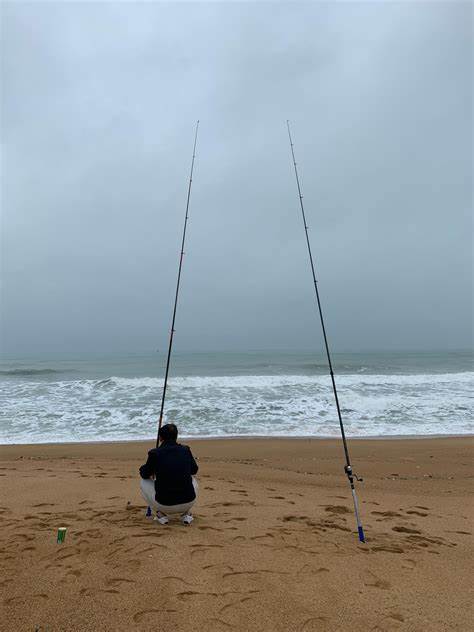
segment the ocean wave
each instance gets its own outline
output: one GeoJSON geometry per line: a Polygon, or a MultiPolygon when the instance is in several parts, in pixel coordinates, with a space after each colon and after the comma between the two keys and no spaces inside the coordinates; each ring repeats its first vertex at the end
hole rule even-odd
{"type": "Polygon", "coordinates": [[[46,368],[42,369],[28,368],[16,368],[14,369],[4,370],[0,370],[0,375],[5,376],[12,376],[21,377],[36,376],[54,374],[60,373],[61,372],[54,369],[46,368]]]}
{"type": "MultiPolygon", "coordinates": [[[[339,430],[331,383],[329,376],[287,375],[240,375],[236,376],[208,376],[174,377],[169,380],[166,410],[166,418],[179,424],[182,434],[189,436],[285,436],[338,436],[339,430]]],[[[0,382],[0,443],[133,439],[148,438],[155,433],[163,384],[162,378],[152,377],[127,378],[112,376],[102,379],[0,382]]],[[[472,434],[474,372],[459,373],[400,375],[373,375],[357,373],[337,376],[337,384],[346,430],[349,436],[366,436],[442,434],[472,434]]]]}
{"type": "MultiPolygon", "coordinates": [[[[218,388],[250,388],[309,385],[326,384],[330,379],[330,375],[242,375],[230,376],[197,376],[175,377],[170,378],[168,382],[171,385],[201,388],[211,387],[218,388]]],[[[336,376],[336,383],[343,385],[391,385],[419,385],[427,383],[436,384],[459,382],[468,384],[474,381],[474,372],[461,372],[459,373],[398,375],[374,374],[347,374],[336,376]]],[[[112,376],[106,380],[100,380],[96,385],[114,385],[133,388],[148,387],[161,387],[163,383],[163,378],[153,377],[140,377],[128,378],[112,376]]]]}

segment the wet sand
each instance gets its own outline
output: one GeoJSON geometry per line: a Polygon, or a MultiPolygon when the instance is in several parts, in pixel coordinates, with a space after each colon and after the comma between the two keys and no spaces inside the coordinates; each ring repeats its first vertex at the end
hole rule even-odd
{"type": "Polygon", "coordinates": [[[220,440],[188,442],[199,461],[200,496],[195,509],[195,522],[188,528],[172,521],[167,527],[145,519],[136,473],[152,443],[80,444],[0,447],[0,544],[2,553],[0,630],[41,632],[130,630],[273,631],[404,630],[424,632],[473,629],[472,597],[469,593],[473,568],[472,543],[473,438],[441,438],[410,440],[351,441],[350,446],[355,471],[365,478],[357,487],[368,543],[358,544],[349,489],[343,470],[341,442],[330,440],[220,440]],[[56,531],[61,525],[68,528],[65,544],[56,544],[56,531]]]}

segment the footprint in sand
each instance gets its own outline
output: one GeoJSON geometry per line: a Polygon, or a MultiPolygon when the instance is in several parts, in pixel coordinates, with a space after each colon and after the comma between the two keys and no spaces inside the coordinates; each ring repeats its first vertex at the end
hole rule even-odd
{"type": "Polygon", "coordinates": [[[351,509],[350,511],[347,507],[340,505],[327,505],[329,506],[325,506],[325,511],[329,512],[333,514],[337,514],[342,515],[351,513],[351,509]]]}
{"type": "Polygon", "coordinates": [[[280,518],[285,522],[297,522],[309,520],[308,516],[287,515],[280,518]]]}
{"type": "Polygon", "coordinates": [[[205,526],[205,525],[203,526],[198,526],[197,528],[200,530],[214,531],[221,532],[224,530],[222,529],[210,526],[205,526]]]}
{"type": "Polygon", "coordinates": [[[379,511],[372,511],[371,514],[374,515],[382,516],[384,518],[392,518],[396,517],[403,518],[402,514],[392,511],[383,511],[385,512],[379,511]]]}
{"type": "Polygon", "coordinates": [[[261,535],[253,536],[250,537],[250,540],[256,540],[270,538],[274,539],[275,535],[270,532],[268,532],[266,533],[261,535]]]}
{"type": "Polygon", "coordinates": [[[371,629],[375,632],[389,632],[402,629],[406,629],[401,624],[405,622],[404,616],[397,612],[388,614],[377,624],[371,629]]]}
{"type": "Polygon", "coordinates": [[[330,572],[329,568],[323,567],[315,568],[309,565],[310,564],[306,564],[298,571],[297,575],[300,576],[298,575],[308,574],[313,575],[330,572]]]}
{"type": "Polygon", "coordinates": [[[3,600],[4,605],[7,606],[17,603],[23,602],[25,599],[25,597],[21,596],[13,596],[15,597],[8,598],[3,600]]]}
{"type": "Polygon", "coordinates": [[[91,529],[80,532],[85,536],[96,539],[101,537],[104,536],[104,532],[99,529],[91,529]]]}
{"type": "Polygon", "coordinates": [[[118,584],[125,583],[131,583],[131,584],[135,583],[135,580],[131,579],[118,577],[119,578],[112,578],[106,579],[106,585],[111,586],[120,585],[118,584]]]}
{"type": "Polygon", "coordinates": [[[396,621],[403,622],[404,622],[405,619],[404,618],[400,613],[390,613],[387,617],[396,621]]]}
{"type": "Polygon", "coordinates": [[[219,594],[215,592],[205,592],[190,590],[186,590],[188,591],[183,591],[176,593],[176,597],[180,600],[186,602],[195,597],[202,597],[206,598],[211,596],[215,597],[219,597],[219,594]]]}
{"type": "MultiPolygon", "coordinates": [[[[175,580],[183,583],[186,585],[192,585],[181,577],[177,576],[167,576],[160,578],[160,581],[171,580],[175,580]]],[[[214,565],[211,565],[207,567],[202,567],[204,568],[202,569],[207,568],[214,565]]],[[[219,566],[217,565],[216,565],[214,566],[219,566]]]]}
{"type": "MultiPolygon", "coordinates": [[[[313,521],[309,519],[306,523],[307,526],[311,527],[317,531],[321,531],[325,532],[328,529],[333,529],[343,531],[348,533],[351,532],[351,529],[343,525],[334,522],[334,518],[331,517],[330,519],[322,520],[318,522],[313,521]]],[[[345,521],[345,517],[341,519],[345,521]]]]}
{"type": "Polygon", "coordinates": [[[243,576],[244,581],[249,581],[244,576],[250,576],[249,579],[253,576],[262,574],[279,575],[288,575],[290,572],[282,571],[274,571],[267,569],[257,569],[259,570],[243,571],[235,571],[224,573],[223,572],[222,579],[229,577],[243,576]]]}
{"type": "Polygon", "coordinates": [[[392,532],[393,531],[401,533],[416,534],[421,534],[421,531],[403,526],[396,526],[392,528],[392,532]]]}
{"type": "Polygon", "coordinates": [[[231,571],[233,571],[233,568],[225,564],[221,563],[217,563],[213,564],[209,564],[202,567],[202,570],[207,570],[211,568],[215,568],[220,567],[227,568],[231,571]]]}
{"type": "Polygon", "coordinates": [[[209,630],[213,630],[213,632],[221,632],[221,630],[228,630],[237,627],[221,619],[217,618],[211,618],[208,623],[212,623],[212,627],[208,628],[209,630]]]}
{"type": "Polygon", "coordinates": [[[389,582],[383,579],[378,578],[375,574],[369,571],[368,573],[370,581],[365,581],[363,585],[370,587],[374,587],[383,590],[389,590],[391,586],[389,582]]]}
{"type": "Polygon", "coordinates": [[[10,605],[14,603],[24,602],[22,601],[28,602],[35,598],[39,598],[47,600],[49,599],[48,595],[44,593],[38,593],[28,597],[21,596],[17,596],[13,597],[4,600],[4,605],[10,605]]]}
{"type": "Polygon", "coordinates": [[[18,533],[16,533],[13,535],[13,539],[15,539],[19,538],[24,540],[25,541],[31,541],[35,539],[35,536],[30,534],[18,533]]]}
{"type": "Polygon", "coordinates": [[[408,558],[404,560],[402,564],[402,567],[409,570],[413,570],[416,566],[416,562],[412,559],[410,558],[408,558]]]}
{"type": "Polygon", "coordinates": [[[250,601],[254,598],[252,597],[249,596],[238,599],[237,601],[227,604],[220,608],[219,613],[220,614],[221,614],[228,610],[245,602],[250,601]]]}
{"type": "Polygon", "coordinates": [[[454,547],[458,545],[456,543],[448,542],[443,538],[439,537],[433,537],[429,538],[421,535],[415,534],[409,534],[406,539],[414,546],[428,549],[432,549],[427,552],[434,553],[439,553],[433,550],[432,544],[439,546],[445,546],[454,547]]]}
{"type": "Polygon", "coordinates": [[[384,545],[380,546],[374,546],[370,548],[374,552],[384,552],[400,554],[405,552],[406,551],[402,548],[394,545],[384,545]]]}
{"type": "Polygon", "coordinates": [[[243,505],[247,505],[254,506],[256,502],[246,500],[242,500],[238,502],[217,502],[207,506],[211,508],[226,507],[232,507],[230,506],[238,507],[243,505]]]}
{"type": "Polygon", "coordinates": [[[301,632],[320,631],[321,629],[321,624],[324,624],[328,622],[328,618],[323,616],[319,616],[317,617],[313,617],[308,619],[304,621],[300,629],[301,632]]]}
{"type": "Polygon", "coordinates": [[[223,548],[223,545],[213,544],[194,544],[189,546],[192,550],[191,549],[190,555],[192,556],[199,553],[209,553],[212,548],[223,548]]]}

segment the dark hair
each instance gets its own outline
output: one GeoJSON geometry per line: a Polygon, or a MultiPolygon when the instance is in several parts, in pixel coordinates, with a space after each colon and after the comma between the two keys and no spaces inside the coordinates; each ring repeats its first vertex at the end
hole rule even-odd
{"type": "Polygon", "coordinates": [[[161,427],[159,431],[159,437],[164,441],[176,441],[178,436],[178,430],[175,424],[169,423],[171,424],[166,424],[161,427]]]}

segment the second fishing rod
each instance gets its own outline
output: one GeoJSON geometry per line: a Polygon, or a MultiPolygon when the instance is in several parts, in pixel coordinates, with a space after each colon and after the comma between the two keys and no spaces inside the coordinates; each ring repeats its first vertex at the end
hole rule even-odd
{"type": "Polygon", "coordinates": [[[340,406],[329,346],[316,275],[315,267],[308,230],[303,201],[303,197],[299,178],[290,128],[289,121],[287,121],[287,128],[298,193],[310,263],[316,298],[326,353],[338,418],[346,463],[344,469],[350,485],[358,531],[358,537],[361,542],[365,542],[365,535],[361,521],[357,496],[355,489],[354,479],[361,480],[354,473],[351,464],[340,406]]]}

